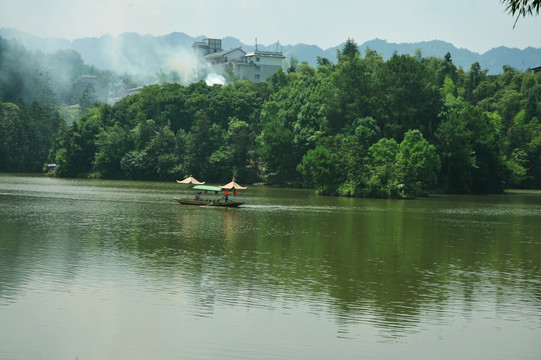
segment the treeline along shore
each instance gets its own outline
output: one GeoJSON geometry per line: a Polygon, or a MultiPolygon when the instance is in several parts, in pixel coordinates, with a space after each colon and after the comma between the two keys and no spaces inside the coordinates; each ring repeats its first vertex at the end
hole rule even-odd
{"type": "Polygon", "coordinates": [[[316,67],[292,59],[267,81],[254,84],[227,74],[228,84],[210,86],[202,81],[185,86],[168,82],[144,87],[141,92],[126,97],[112,105],[88,102],[91,92],[83,94],[80,119],[70,124],[65,122],[57,106],[42,97],[28,101],[12,98],[20,89],[10,89],[19,73],[13,68],[5,69],[6,57],[0,57],[0,172],[46,172],[48,163],[57,163],[56,176],[71,177],[171,181],[190,174],[209,183],[221,182],[234,176],[242,183],[264,182],[275,185],[314,188],[321,194],[363,197],[415,197],[434,192],[457,193],[498,193],[507,188],[541,189],[541,72],[521,71],[505,66],[501,75],[489,75],[476,62],[467,70],[455,66],[449,53],[442,58],[394,54],[387,62],[376,52],[368,49],[361,55],[354,40],[348,39],[334,61],[318,57],[316,67]]]}

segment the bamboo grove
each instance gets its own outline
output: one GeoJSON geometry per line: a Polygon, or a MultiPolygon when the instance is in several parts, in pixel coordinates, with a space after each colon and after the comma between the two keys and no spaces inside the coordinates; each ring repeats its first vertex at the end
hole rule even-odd
{"type": "Polygon", "coordinates": [[[98,103],[88,107],[79,120],[68,126],[49,105],[0,102],[0,171],[40,171],[46,163],[58,163],[57,176],[95,178],[169,181],[191,175],[209,182],[221,182],[234,176],[243,183],[264,182],[275,185],[314,188],[321,194],[366,197],[388,197],[419,196],[432,192],[461,193],[498,193],[507,188],[541,188],[541,73],[523,72],[505,66],[501,75],[489,75],[476,62],[467,70],[454,66],[450,53],[441,58],[393,54],[386,62],[377,52],[368,49],[361,55],[354,41],[349,38],[334,62],[318,57],[317,67],[291,59],[288,64],[265,82],[253,84],[245,80],[230,81],[228,85],[207,86],[203,81],[184,86],[173,83],[146,86],[140,93],[128,96],[113,105],[98,103]]]}

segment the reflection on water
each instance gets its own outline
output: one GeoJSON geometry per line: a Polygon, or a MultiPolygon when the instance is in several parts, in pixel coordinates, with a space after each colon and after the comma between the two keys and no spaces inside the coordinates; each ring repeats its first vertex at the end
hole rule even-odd
{"type": "Polygon", "coordinates": [[[330,198],[314,196],[311,191],[250,187],[239,195],[247,205],[237,209],[183,206],[172,201],[172,196],[192,196],[189,190],[176,184],[112,181],[91,181],[0,175],[0,358],[106,358],[303,359],[409,358],[414,359],[496,358],[537,359],[541,351],[538,341],[541,328],[541,240],[540,234],[541,192],[517,192],[495,196],[438,196],[412,201],[330,198]]]}

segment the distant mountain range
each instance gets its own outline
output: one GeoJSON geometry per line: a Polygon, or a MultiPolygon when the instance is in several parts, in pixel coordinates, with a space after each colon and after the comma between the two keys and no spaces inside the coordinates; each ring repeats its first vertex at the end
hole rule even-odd
{"type": "MultiPolygon", "coordinates": [[[[72,41],[60,38],[43,38],[11,28],[0,28],[0,36],[18,41],[29,50],[36,52],[52,53],[60,50],[71,49],[80,53],[83,61],[100,69],[112,70],[118,73],[141,74],[153,74],[174,70],[179,72],[186,68],[193,68],[188,63],[194,62],[190,54],[192,44],[205,38],[205,36],[192,37],[184,33],[177,32],[162,36],[144,35],[133,33],[125,33],[115,37],[108,35],[97,38],[80,38],[72,41]]],[[[423,57],[433,56],[442,58],[449,52],[455,65],[468,70],[473,63],[479,62],[482,69],[488,69],[490,74],[501,74],[503,65],[509,65],[519,70],[525,70],[541,65],[541,48],[529,47],[523,50],[515,48],[499,47],[480,54],[461,48],[456,48],[453,44],[438,40],[413,43],[393,44],[379,38],[359,44],[359,50],[362,55],[367,48],[377,51],[384,59],[390,58],[393,53],[414,55],[420,49],[423,57]]],[[[273,51],[282,51],[288,60],[294,55],[300,62],[305,61],[313,66],[317,65],[317,57],[324,57],[335,63],[337,50],[342,48],[344,43],[324,50],[315,45],[300,44],[294,45],[283,45],[276,43],[269,45],[257,45],[258,50],[273,51]]],[[[245,51],[255,50],[255,44],[248,45],[233,37],[224,37],[221,42],[224,50],[240,47],[245,51]]]]}

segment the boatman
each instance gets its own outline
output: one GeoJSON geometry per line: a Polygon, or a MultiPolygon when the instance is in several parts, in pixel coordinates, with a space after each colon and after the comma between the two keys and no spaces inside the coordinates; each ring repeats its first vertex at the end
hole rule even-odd
{"type": "Polygon", "coordinates": [[[229,191],[225,190],[224,195],[225,202],[229,201],[228,200],[228,192],[229,191]]]}

